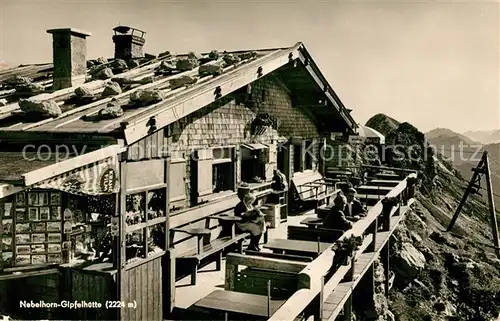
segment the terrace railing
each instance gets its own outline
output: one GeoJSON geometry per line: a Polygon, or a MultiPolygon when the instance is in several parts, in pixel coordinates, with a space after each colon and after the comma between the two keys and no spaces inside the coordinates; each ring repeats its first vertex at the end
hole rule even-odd
{"type": "MultiPolygon", "coordinates": [[[[322,311],[323,303],[330,295],[341,281],[347,276],[354,262],[354,258],[349,265],[340,267],[330,278],[324,280],[324,276],[328,275],[332,265],[335,253],[332,249],[332,245],[299,273],[299,290],[294,293],[267,321],[295,320],[315,316],[315,319],[320,317],[322,311]]],[[[368,241],[370,244],[364,247],[368,249],[374,249],[377,235],[377,228],[373,228],[379,225],[379,221],[383,221],[383,231],[391,231],[390,220],[390,212],[399,214],[400,206],[407,205],[409,201],[414,195],[415,182],[417,177],[417,173],[412,173],[407,176],[385,196],[385,199],[392,199],[396,200],[395,209],[384,205],[384,200],[379,201],[374,207],[370,209],[365,218],[354,223],[352,229],[344,233],[338,241],[347,239],[353,236],[363,236],[365,245],[368,241]]]]}

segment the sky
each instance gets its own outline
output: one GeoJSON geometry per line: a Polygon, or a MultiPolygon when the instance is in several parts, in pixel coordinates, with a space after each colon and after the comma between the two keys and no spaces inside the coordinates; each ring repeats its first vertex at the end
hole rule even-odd
{"type": "Polygon", "coordinates": [[[284,47],[291,46],[302,41],[346,107],[352,109],[352,116],[360,123],[364,123],[375,114],[384,113],[400,121],[408,121],[424,132],[438,127],[449,128],[458,132],[500,128],[500,30],[498,1],[394,1],[320,1],[306,0],[284,1],[217,0],[207,1],[199,0],[157,1],[147,0],[0,0],[0,60],[12,65],[52,61],[52,40],[46,29],[62,27],[71,27],[90,32],[87,44],[87,59],[113,56],[112,28],[120,24],[147,31],[144,52],[156,54],[167,50],[180,53],[192,51],[231,50],[284,47]]]}

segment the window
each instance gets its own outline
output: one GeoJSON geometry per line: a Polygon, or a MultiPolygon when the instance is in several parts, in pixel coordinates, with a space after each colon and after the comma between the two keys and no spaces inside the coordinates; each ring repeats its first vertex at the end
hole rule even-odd
{"type": "Polygon", "coordinates": [[[230,190],[234,190],[234,181],[233,166],[231,162],[226,163],[212,164],[212,178],[213,192],[216,193],[230,190]]]}
{"type": "Polygon", "coordinates": [[[266,168],[269,161],[269,150],[268,146],[258,143],[252,144],[242,144],[241,163],[241,181],[248,183],[257,183],[261,181],[266,180],[266,168]]]}
{"type": "Polygon", "coordinates": [[[294,172],[298,172],[302,171],[302,146],[298,144],[294,144],[294,150],[293,148],[294,156],[293,163],[294,165],[293,170],[294,172]]]}
{"type": "Polygon", "coordinates": [[[126,211],[125,215],[126,231],[126,260],[128,264],[139,258],[145,258],[165,250],[165,243],[166,205],[166,188],[162,188],[126,195],[126,211]]]}
{"type": "Polygon", "coordinates": [[[312,170],[313,168],[313,155],[314,151],[313,142],[311,141],[305,141],[305,154],[304,159],[304,170],[312,170]]]}
{"type": "Polygon", "coordinates": [[[217,193],[225,191],[234,190],[236,185],[235,172],[235,152],[233,147],[219,147],[208,149],[196,151],[196,156],[194,160],[194,164],[191,181],[193,187],[192,191],[192,203],[196,204],[210,199],[210,194],[217,193]]]}

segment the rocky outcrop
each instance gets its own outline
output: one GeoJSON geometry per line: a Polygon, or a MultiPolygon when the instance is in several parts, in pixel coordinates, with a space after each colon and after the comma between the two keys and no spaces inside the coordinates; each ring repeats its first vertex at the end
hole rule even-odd
{"type": "Polygon", "coordinates": [[[394,119],[386,115],[382,114],[377,114],[369,119],[365,125],[374,129],[375,129],[382,134],[387,137],[390,133],[394,131],[398,128],[400,123],[394,119]]]}
{"type": "Polygon", "coordinates": [[[422,183],[422,191],[427,194],[432,193],[436,185],[435,179],[438,172],[438,166],[436,163],[434,150],[430,147],[425,138],[425,135],[412,125],[406,122],[400,123],[393,119],[383,114],[378,114],[370,119],[365,125],[371,127],[385,135],[386,139],[386,145],[383,152],[381,161],[382,165],[399,168],[412,169],[420,171],[422,183]]]}
{"type": "Polygon", "coordinates": [[[396,279],[410,280],[414,279],[425,267],[426,260],[424,255],[418,250],[409,242],[403,242],[398,252],[392,258],[394,261],[393,267],[396,274],[396,279]]]}

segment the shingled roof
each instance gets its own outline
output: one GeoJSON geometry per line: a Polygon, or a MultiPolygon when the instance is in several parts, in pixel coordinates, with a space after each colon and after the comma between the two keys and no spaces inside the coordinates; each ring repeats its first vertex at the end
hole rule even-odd
{"type": "MultiPolygon", "coordinates": [[[[29,119],[20,111],[18,103],[14,100],[9,104],[0,108],[0,138],[4,138],[13,133],[19,135],[40,133],[63,134],[90,134],[124,138],[129,145],[155,130],[162,128],[191,113],[271,73],[277,74],[292,91],[307,77],[308,87],[314,87],[314,101],[302,101],[300,97],[296,97],[300,103],[307,106],[327,128],[329,123],[341,121],[350,133],[358,126],[321,73],[302,43],[298,43],[290,48],[251,50],[219,53],[206,53],[197,57],[200,67],[182,71],[174,68],[165,73],[165,66],[175,66],[175,62],[180,59],[185,59],[189,55],[177,55],[163,54],[154,59],[143,59],[140,65],[115,76],[110,79],[122,83],[122,93],[112,97],[98,98],[91,102],[83,105],[75,104],[75,88],[68,88],[49,93],[43,93],[29,98],[33,100],[53,100],[60,106],[62,113],[59,117],[33,120],[29,119]],[[130,104],[131,94],[144,89],[156,89],[162,92],[163,100],[143,107],[124,108],[124,115],[111,119],[98,119],[97,115],[113,99],[123,106],[130,104]],[[200,66],[218,63],[222,68],[220,75],[201,74],[200,66]]],[[[20,75],[32,77],[43,73],[42,81],[48,89],[51,82],[47,79],[50,72],[51,64],[33,66],[19,67],[13,70],[20,75]]],[[[101,96],[105,84],[111,80],[93,80],[83,85],[97,97],[101,96]]],[[[8,73],[4,71],[0,73],[0,82],[6,83],[8,73]]]]}

